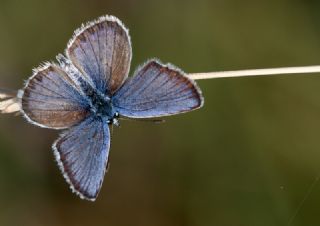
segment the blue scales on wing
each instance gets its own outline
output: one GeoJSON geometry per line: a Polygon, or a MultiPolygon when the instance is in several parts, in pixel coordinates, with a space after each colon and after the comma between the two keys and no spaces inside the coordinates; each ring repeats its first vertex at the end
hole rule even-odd
{"type": "Polygon", "coordinates": [[[130,40],[127,30],[117,18],[110,16],[104,16],[93,22],[91,22],[76,31],[74,36],[70,41],[67,48],[66,53],[67,56],[86,79],[92,83],[94,87],[104,94],[111,96],[123,83],[128,76],[130,65],[132,52],[130,40]]]}
{"type": "Polygon", "coordinates": [[[28,80],[21,96],[21,106],[26,118],[33,123],[42,127],[61,129],[67,128],[80,122],[89,114],[89,105],[87,99],[82,95],[79,87],[69,76],[63,69],[56,65],[52,64],[48,64],[35,70],[33,76],[28,80]]]}
{"type": "Polygon", "coordinates": [[[61,136],[53,145],[56,159],[64,176],[71,187],[80,197],[93,201],[97,196],[100,190],[106,169],[108,159],[110,144],[110,131],[107,122],[101,118],[88,117],[86,120],[64,132],[61,136]]]}
{"type": "Polygon", "coordinates": [[[128,78],[124,85],[113,95],[113,106],[118,111],[121,116],[132,118],[149,118],[166,116],[190,111],[199,108],[203,105],[203,98],[200,90],[194,82],[186,76],[178,69],[169,65],[164,65],[154,60],[150,61],[140,68],[132,78],[128,78]]]}

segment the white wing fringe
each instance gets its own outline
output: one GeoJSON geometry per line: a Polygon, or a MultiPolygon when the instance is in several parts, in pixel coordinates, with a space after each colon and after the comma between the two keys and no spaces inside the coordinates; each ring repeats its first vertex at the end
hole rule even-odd
{"type": "Polygon", "coordinates": [[[12,113],[19,112],[21,108],[21,99],[17,96],[17,92],[12,91],[8,90],[0,89],[0,113],[12,113]]]}

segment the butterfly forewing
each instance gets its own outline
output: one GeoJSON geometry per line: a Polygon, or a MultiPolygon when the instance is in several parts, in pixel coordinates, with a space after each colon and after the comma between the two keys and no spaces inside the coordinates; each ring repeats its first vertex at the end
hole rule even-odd
{"type": "Polygon", "coordinates": [[[107,164],[110,145],[110,134],[107,122],[100,118],[89,117],[79,125],[75,126],[62,134],[60,138],[54,143],[53,147],[57,161],[64,176],[71,187],[80,197],[90,200],[95,200],[101,187],[107,164]]]}
{"type": "Polygon", "coordinates": [[[128,79],[125,83],[115,94],[113,98],[113,105],[120,115],[133,118],[148,118],[166,116],[185,112],[199,108],[203,105],[203,98],[200,90],[194,82],[188,78],[178,69],[172,66],[165,66],[154,60],[150,61],[137,71],[135,76],[128,79]]]}
{"type": "Polygon", "coordinates": [[[21,96],[21,102],[22,110],[29,121],[42,127],[54,128],[58,129],[67,128],[83,120],[89,113],[89,105],[87,99],[81,95],[78,87],[63,69],[56,65],[48,64],[36,70],[35,71],[34,75],[28,80],[21,96]]]}
{"type": "Polygon", "coordinates": [[[73,63],[84,76],[91,80],[95,87],[103,93],[112,94],[119,88],[127,77],[129,71],[132,52],[131,47],[130,38],[127,30],[117,18],[110,16],[105,16],[94,22],[89,23],[81,29],[75,32],[75,36],[70,42],[66,51],[67,55],[73,63]]]}

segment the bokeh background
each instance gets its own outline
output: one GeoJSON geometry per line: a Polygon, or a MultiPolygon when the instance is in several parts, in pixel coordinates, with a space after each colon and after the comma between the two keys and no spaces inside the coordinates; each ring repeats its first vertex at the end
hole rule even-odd
{"type": "MultiPolygon", "coordinates": [[[[93,203],[81,200],[71,193],[54,160],[51,145],[58,135],[57,131],[38,128],[25,122],[21,116],[1,115],[0,120],[0,225],[24,225],[28,226],[55,225],[81,225],[198,226],[235,226],[320,225],[320,219],[320,138],[320,75],[301,75],[203,80],[198,82],[205,96],[205,106],[200,110],[170,118],[163,124],[123,121],[120,129],[114,128],[110,168],[97,201],[93,203]]],[[[195,72],[320,64],[320,1],[288,0],[218,0],[176,1],[168,0],[154,1],[142,0],[40,1],[0,0],[0,86],[18,90],[32,72],[32,68],[47,60],[54,60],[57,54],[63,52],[67,42],[74,30],[82,23],[104,14],[110,14],[119,17],[130,30],[133,46],[132,71],[148,58],[157,57],[164,62],[171,62],[188,72],[195,72]]]]}

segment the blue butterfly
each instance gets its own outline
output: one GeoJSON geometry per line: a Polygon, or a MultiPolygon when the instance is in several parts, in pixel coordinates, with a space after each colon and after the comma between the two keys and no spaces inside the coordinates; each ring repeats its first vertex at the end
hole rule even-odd
{"type": "MultiPolygon", "coordinates": [[[[52,146],[56,160],[66,181],[70,184],[71,189],[83,199],[94,201],[99,193],[107,167],[110,147],[110,126],[119,126],[119,119],[124,118],[141,119],[167,116],[186,112],[203,107],[203,98],[200,90],[194,81],[190,80],[181,70],[171,65],[164,65],[156,60],[150,60],[138,69],[132,77],[128,77],[132,53],[131,43],[128,31],[118,18],[111,16],[104,16],[87,24],[76,30],[65,51],[65,56],[61,54],[57,56],[58,63],[46,63],[35,70],[15,99],[19,100],[20,110],[28,121],[38,126],[53,129],[63,129],[64,131],[52,146]]],[[[14,111],[16,107],[10,105],[14,111]]]]}

